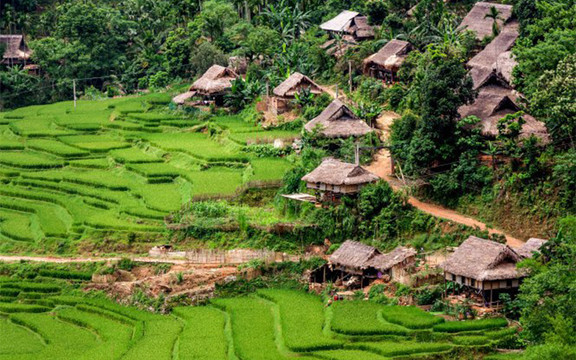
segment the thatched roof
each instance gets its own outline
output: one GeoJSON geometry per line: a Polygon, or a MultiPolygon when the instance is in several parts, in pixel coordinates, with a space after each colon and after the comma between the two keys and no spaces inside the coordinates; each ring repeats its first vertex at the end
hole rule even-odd
{"type": "Polygon", "coordinates": [[[231,69],[218,65],[213,65],[197,80],[192,85],[188,91],[195,91],[200,94],[205,95],[215,94],[220,93],[228,89],[232,86],[232,81],[239,76],[231,69]]]}
{"type": "Polygon", "coordinates": [[[361,136],[373,131],[366,123],[366,122],[359,118],[344,104],[338,100],[333,100],[320,115],[310,121],[304,126],[305,130],[311,132],[318,127],[320,128],[320,134],[326,137],[335,138],[340,137],[342,138],[354,136],[361,136]]]}
{"type": "Polygon", "coordinates": [[[510,50],[514,44],[519,35],[517,25],[512,26],[508,26],[478,54],[468,61],[467,66],[471,69],[470,73],[474,83],[474,88],[477,89],[484,85],[490,78],[495,71],[496,64],[500,55],[510,50]]]}
{"type": "Polygon", "coordinates": [[[368,23],[366,17],[361,15],[357,12],[345,10],[335,17],[327,21],[320,25],[321,30],[336,32],[345,32],[360,38],[370,38],[374,36],[373,28],[368,23]]]}
{"type": "Polygon", "coordinates": [[[381,253],[375,248],[356,241],[346,240],[329,258],[330,263],[334,265],[352,268],[365,269],[370,266],[370,260],[381,253]]]}
{"type": "Polygon", "coordinates": [[[196,93],[195,91],[189,91],[184,93],[183,93],[173,97],[172,101],[176,104],[179,105],[183,105],[189,99],[193,97],[196,93]]]}
{"type": "Polygon", "coordinates": [[[481,281],[501,280],[514,279],[524,276],[524,273],[516,269],[516,263],[522,259],[513,249],[506,245],[472,236],[465,240],[449,258],[440,266],[445,272],[481,281]]]}
{"type": "Polygon", "coordinates": [[[386,271],[390,269],[394,266],[401,263],[407,259],[416,255],[417,253],[414,249],[406,247],[398,247],[389,253],[383,254],[376,248],[356,241],[347,240],[329,258],[330,263],[337,266],[360,269],[373,268],[382,271],[386,271]]]}
{"type": "Polygon", "coordinates": [[[399,246],[389,253],[376,255],[369,262],[369,266],[381,271],[386,271],[390,269],[394,266],[401,263],[407,259],[415,256],[417,253],[415,249],[401,246],[399,246]]]}
{"type": "Polygon", "coordinates": [[[490,13],[491,7],[495,7],[499,12],[499,18],[497,21],[499,25],[500,29],[502,29],[504,24],[512,17],[512,5],[507,5],[485,2],[478,2],[465,17],[459,27],[461,30],[467,29],[475,32],[478,39],[482,40],[484,37],[492,35],[492,28],[493,20],[485,16],[490,13]]]}
{"type": "MultiPolygon", "coordinates": [[[[480,89],[478,96],[473,104],[463,106],[458,109],[459,113],[462,118],[473,115],[481,119],[480,127],[482,135],[489,137],[496,137],[498,134],[498,121],[507,115],[514,113],[520,110],[519,106],[516,103],[518,96],[513,90],[495,85],[487,85],[480,89]]],[[[525,113],[523,116],[525,123],[522,128],[520,138],[526,138],[534,135],[546,143],[550,140],[544,123],[525,113]]]]}
{"type": "Polygon", "coordinates": [[[517,253],[524,258],[532,258],[534,254],[534,252],[540,252],[541,247],[547,242],[547,240],[536,238],[530,238],[523,246],[516,250],[517,253]]]}
{"type": "Polygon", "coordinates": [[[302,180],[309,183],[319,183],[333,185],[359,185],[371,183],[378,181],[379,177],[358,165],[343,162],[333,158],[327,158],[315,169],[303,177],[302,180]]]}
{"type": "Polygon", "coordinates": [[[285,80],[273,90],[274,95],[281,97],[293,97],[297,93],[303,88],[308,88],[314,94],[320,94],[323,92],[322,88],[306,76],[298,72],[292,74],[285,80]]]}
{"type": "Polygon", "coordinates": [[[1,63],[8,63],[11,61],[25,61],[30,58],[31,52],[25,42],[23,35],[0,35],[0,42],[5,48],[4,53],[0,62],[1,63]]]}
{"type": "Polygon", "coordinates": [[[507,51],[500,54],[497,59],[494,65],[494,71],[496,75],[505,81],[511,86],[513,87],[512,80],[512,75],[514,67],[517,65],[517,61],[515,60],[511,51],[507,51]]]}
{"type": "Polygon", "coordinates": [[[385,45],[376,53],[370,56],[364,60],[364,69],[366,69],[374,64],[392,71],[397,71],[405,59],[410,49],[410,43],[396,39],[390,41],[385,45]]]}

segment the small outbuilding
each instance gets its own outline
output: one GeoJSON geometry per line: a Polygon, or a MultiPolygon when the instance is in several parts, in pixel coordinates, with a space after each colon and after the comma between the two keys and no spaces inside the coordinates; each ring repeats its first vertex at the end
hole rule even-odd
{"type": "Polygon", "coordinates": [[[516,250],[517,253],[524,258],[531,258],[535,255],[533,254],[539,253],[543,245],[547,243],[547,240],[536,238],[530,238],[523,246],[516,250]]]}
{"type": "Polygon", "coordinates": [[[361,188],[369,184],[377,182],[380,178],[357,164],[346,163],[333,158],[326,158],[318,167],[301,179],[307,184],[307,188],[315,190],[317,199],[321,202],[332,201],[338,201],[341,196],[357,194],[361,188]]]}
{"type": "Polygon", "coordinates": [[[455,282],[481,295],[486,305],[490,306],[497,302],[501,293],[516,294],[522,280],[527,274],[525,270],[517,269],[516,264],[525,257],[507,245],[476,237],[471,235],[467,240],[463,242],[447,260],[439,266],[444,270],[444,280],[455,282]]]}
{"type": "Polygon", "coordinates": [[[319,28],[331,34],[346,35],[350,35],[357,41],[368,40],[374,38],[374,29],[368,24],[367,17],[353,11],[344,10],[335,17],[321,24],[319,28]]]}
{"type": "Polygon", "coordinates": [[[477,40],[481,40],[493,34],[493,19],[486,16],[489,15],[492,7],[494,7],[498,12],[498,18],[496,19],[499,29],[503,29],[511,18],[512,16],[513,7],[514,6],[487,2],[477,2],[463,20],[458,28],[461,30],[469,30],[475,32],[477,40]]]}
{"type": "Polygon", "coordinates": [[[269,98],[269,110],[274,114],[278,115],[291,110],[297,93],[300,93],[305,90],[309,90],[312,95],[319,95],[324,92],[322,88],[308,77],[298,72],[296,72],[291,75],[273,90],[273,96],[269,98]]]}
{"type": "Polygon", "coordinates": [[[224,101],[224,96],[230,89],[234,80],[238,78],[238,75],[232,69],[218,65],[213,65],[197,80],[193,83],[188,92],[177,96],[172,100],[177,104],[182,104],[187,100],[193,97],[198,96],[202,97],[202,102],[206,104],[211,102],[219,106],[223,105],[224,101]]]}
{"type": "Polygon", "coordinates": [[[370,56],[363,61],[363,73],[368,76],[383,80],[387,82],[394,82],[395,80],[396,74],[411,49],[411,46],[409,42],[394,39],[390,41],[376,53],[370,56]]]}
{"type": "Polygon", "coordinates": [[[306,131],[311,132],[318,130],[319,135],[330,138],[343,138],[363,136],[373,131],[367,123],[355,115],[345,104],[338,100],[333,100],[318,116],[307,123],[304,127],[306,131]]]}
{"type": "Polygon", "coordinates": [[[330,256],[327,266],[317,270],[313,275],[313,282],[321,282],[328,281],[341,282],[349,287],[357,287],[369,285],[373,281],[377,279],[382,279],[409,284],[410,280],[410,273],[416,261],[417,250],[406,247],[398,247],[389,253],[383,254],[377,248],[355,241],[347,240],[330,256]]]}
{"type": "Polygon", "coordinates": [[[6,35],[0,34],[0,49],[4,48],[4,52],[0,60],[0,64],[9,66],[20,65],[26,65],[29,63],[32,52],[29,48],[26,43],[23,35],[6,35]]]}

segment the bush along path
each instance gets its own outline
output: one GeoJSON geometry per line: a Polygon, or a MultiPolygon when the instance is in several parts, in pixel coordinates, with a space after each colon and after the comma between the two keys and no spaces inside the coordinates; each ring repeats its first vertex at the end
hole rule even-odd
{"type": "MultiPolygon", "coordinates": [[[[490,234],[500,235],[505,237],[508,245],[512,247],[520,247],[524,244],[523,240],[514,237],[500,230],[489,227],[484,223],[475,219],[461,214],[455,211],[436,204],[428,203],[420,200],[410,195],[408,202],[416,208],[432,216],[451,221],[471,227],[486,231],[490,234]]],[[[408,188],[407,184],[399,180],[392,171],[391,164],[391,156],[388,149],[381,149],[375,156],[373,162],[366,168],[370,171],[389,183],[392,188],[397,191],[404,191],[408,188]]],[[[383,141],[387,141],[389,136],[390,126],[395,118],[399,118],[399,115],[390,111],[386,111],[376,120],[376,126],[381,132],[381,137],[383,141]]]]}

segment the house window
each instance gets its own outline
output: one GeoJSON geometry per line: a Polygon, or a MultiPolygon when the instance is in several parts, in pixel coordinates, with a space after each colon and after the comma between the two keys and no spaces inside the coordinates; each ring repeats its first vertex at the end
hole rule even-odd
{"type": "Polygon", "coordinates": [[[470,282],[471,287],[475,287],[476,286],[476,282],[475,279],[471,279],[470,282]]]}
{"type": "Polygon", "coordinates": [[[456,281],[456,276],[457,275],[453,274],[450,276],[452,277],[452,281],[456,281]]]}
{"type": "Polygon", "coordinates": [[[506,285],[508,288],[511,288],[513,283],[512,280],[508,279],[510,280],[507,280],[506,285]]]}

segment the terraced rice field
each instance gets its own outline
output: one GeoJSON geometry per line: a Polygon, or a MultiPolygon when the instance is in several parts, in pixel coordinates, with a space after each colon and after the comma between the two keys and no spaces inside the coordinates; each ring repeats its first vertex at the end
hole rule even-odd
{"type": "Polygon", "coordinates": [[[389,323],[380,315],[392,308],[382,305],[364,306],[365,302],[346,302],[344,306],[325,307],[319,297],[295,290],[263,290],[253,296],[227,299],[217,299],[207,306],[175,308],[170,315],[160,315],[122,306],[104,299],[63,296],[58,284],[2,280],[0,284],[0,359],[117,359],[270,360],[292,359],[381,360],[439,354],[461,354],[467,351],[489,350],[493,342],[514,333],[514,328],[506,328],[507,324],[482,321],[458,322],[459,326],[479,329],[472,333],[438,333],[433,325],[424,329],[422,323],[445,323],[442,319],[419,310],[411,309],[409,319],[401,322],[418,330],[389,323]],[[367,321],[363,332],[359,321],[354,326],[354,334],[342,334],[334,320],[343,316],[350,318],[352,313],[367,321]]]}
{"type": "Polygon", "coordinates": [[[121,231],[159,233],[164,231],[163,218],[197,197],[226,197],[234,195],[237,190],[258,182],[279,181],[290,165],[286,159],[259,157],[242,150],[247,143],[291,139],[298,136],[298,132],[280,131],[266,131],[235,116],[223,116],[210,118],[180,115],[168,109],[169,95],[153,94],[141,97],[112,99],[101,101],[79,101],[76,110],[71,102],[23,108],[0,114],[0,250],[36,248],[43,243],[55,244],[79,238],[93,231],[121,231]],[[219,129],[211,136],[205,130],[208,123],[210,129],[219,129]]]}

